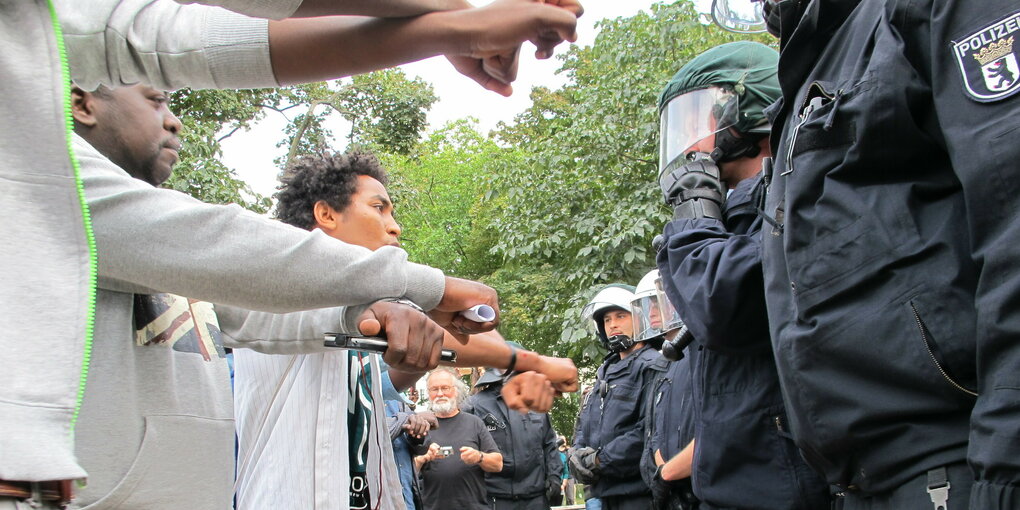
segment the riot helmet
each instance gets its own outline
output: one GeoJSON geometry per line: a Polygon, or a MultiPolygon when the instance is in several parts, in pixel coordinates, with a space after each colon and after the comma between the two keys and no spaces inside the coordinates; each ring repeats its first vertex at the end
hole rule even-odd
{"type": "Polygon", "coordinates": [[[730,32],[743,33],[758,33],[767,31],[775,37],[780,37],[784,25],[795,26],[801,14],[800,10],[806,2],[799,0],[713,0],[711,8],[711,16],[714,23],[721,28],[730,32]]]}
{"type": "Polygon", "coordinates": [[[660,349],[663,357],[671,361],[676,361],[684,357],[684,350],[693,340],[693,336],[682,320],[678,311],[672,304],[665,292],[662,278],[656,278],[655,284],[664,330],[663,341],[660,349]]]}
{"type": "Polygon", "coordinates": [[[682,328],[684,325],[679,313],[672,304],[665,292],[662,278],[657,276],[654,281],[654,285],[660,312],[663,332],[668,333],[682,328]]]}
{"type": "Polygon", "coordinates": [[[661,336],[664,332],[661,309],[655,283],[659,277],[659,273],[657,269],[647,273],[639,282],[635,290],[631,308],[635,341],[648,341],[661,336]]]}
{"type": "Polygon", "coordinates": [[[616,334],[611,336],[607,335],[604,317],[609,312],[622,311],[631,314],[631,303],[634,298],[634,286],[619,284],[610,284],[597,293],[587,305],[582,309],[582,316],[593,321],[597,337],[601,345],[612,353],[622,352],[634,345],[633,331],[625,332],[630,334],[616,334]]]}
{"type": "Polygon", "coordinates": [[[771,128],[762,110],[779,98],[781,93],[777,77],[778,52],[760,43],[741,41],[717,46],[692,59],[675,74],[660,95],[658,107],[660,116],[660,146],[659,169],[660,181],[677,169],[701,157],[710,156],[714,162],[723,162],[757,156],[760,150],[759,141],[768,134],[771,128]],[[705,148],[705,140],[715,134],[709,147],[705,148]]]}

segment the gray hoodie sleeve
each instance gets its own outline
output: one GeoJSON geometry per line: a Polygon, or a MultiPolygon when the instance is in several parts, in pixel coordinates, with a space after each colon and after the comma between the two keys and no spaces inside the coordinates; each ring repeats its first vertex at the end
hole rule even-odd
{"type": "Polygon", "coordinates": [[[339,331],[342,317],[346,307],[337,307],[279,314],[275,313],[253,311],[227,305],[214,305],[220,329],[223,334],[224,346],[232,348],[247,348],[266,354],[304,354],[318,352],[335,352],[336,348],[324,347],[324,333],[344,332],[353,333],[348,331],[339,331]]]}
{"type": "Polygon", "coordinates": [[[128,175],[76,135],[73,143],[80,162],[87,201],[92,214],[99,264],[99,287],[124,292],[167,292],[220,304],[269,312],[287,312],[347,305],[362,305],[386,298],[407,298],[427,310],[435,307],[443,296],[445,281],[441,271],[407,261],[406,251],[389,246],[373,251],[341,242],[317,231],[309,232],[256,215],[235,205],[225,206],[206,204],[177,191],[155,188],[128,175]]]}
{"type": "MultiPolygon", "coordinates": [[[[219,8],[199,5],[182,5],[169,0],[56,0],[55,5],[63,29],[73,81],[86,90],[93,90],[100,84],[116,86],[146,83],[158,89],[173,90],[185,87],[200,88],[249,88],[278,86],[270,61],[267,19],[249,17],[219,8]]],[[[272,12],[253,9],[257,14],[285,14],[289,7],[285,5],[283,11],[272,12]]],[[[263,0],[251,4],[295,4],[291,2],[263,0]]]]}
{"type": "Polygon", "coordinates": [[[232,11],[255,17],[274,19],[283,19],[291,16],[298,7],[302,4],[304,0],[175,0],[180,4],[195,4],[216,5],[232,11]]]}

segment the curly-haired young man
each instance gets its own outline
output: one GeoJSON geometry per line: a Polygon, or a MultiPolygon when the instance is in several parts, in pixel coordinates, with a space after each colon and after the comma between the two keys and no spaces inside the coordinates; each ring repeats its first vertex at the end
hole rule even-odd
{"type": "MultiPolygon", "coordinates": [[[[237,509],[277,507],[336,508],[345,502],[353,509],[374,506],[379,497],[390,503],[402,494],[387,484],[397,479],[390,440],[384,427],[382,399],[399,399],[397,389],[412,385],[423,374],[392,369],[381,371],[376,356],[349,351],[279,356],[243,350],[235,352],[236,415],[239,445],[237,509]],[[326,423],[309,416],[341,416],[337,423],[326,423]],[[379,469],[368,468],[371,459],[382,459],[379,469]]],[[[319,230],[331,237],[373,250],[399,245],[400,226],[393,217],[394,205],[386,190],[387,175],[377,159],[367,152],[302,157],[286,171],[277,198],[276,216],[281,221],[307,230],[319,230]]],[[[458,366],[488,366],[540,371],[559,388],[571,391],[577,373],[570,360],[544,357],[525,350],[512,350],[496,332],[473,336],[466,346],[449,337],[444,346],[458,350],[458,366]]],[[[530,373],[516,387],[525,391],[547,389],[546,377],[530,373]]],[[[271,314],[249,314],[247,321],[263,330],[275,319],[271,314]]],[[[551,405],[552,391],[545,391],[544,402],[532,403],[532,408],[545,411],[551,405]]]]}

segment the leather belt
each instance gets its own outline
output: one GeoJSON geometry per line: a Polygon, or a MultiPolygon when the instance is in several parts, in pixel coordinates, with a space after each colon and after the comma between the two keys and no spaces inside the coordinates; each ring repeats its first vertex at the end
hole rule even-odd
{"type": "Polygon", "coordinates": [[[37,482],[29,482],[0,480],[0,497],[5,497],[21,499],[28,499],[33,497],[33,486],[37,487],[39,497],[41,501],[54,503],[62,507],[70,503],[73,497],[73,480],[64,480],[37,482]]]}

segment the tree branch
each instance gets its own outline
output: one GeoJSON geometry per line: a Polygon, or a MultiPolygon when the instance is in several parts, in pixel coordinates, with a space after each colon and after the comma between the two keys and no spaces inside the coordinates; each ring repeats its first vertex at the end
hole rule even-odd
{"type": "Polygon", "coordinates": [[[228,133],[216,139],[217,142],[221,142],[235,133],[242,127],[240,126],[236,126],[228,133]]]}
{"type": "Polygon", "coordinates": [[[291,143],[287,158],[284,163],[284,168],[287,168],[296,156],[300,142],[308,128],[314,115],[315,109],[321,104],[331,104],[339,98],[343,91],[342,89],[335,92],[328,98],[324,100],[316,100],[311,102],[304,118],[297,129],[291,143]]]}

